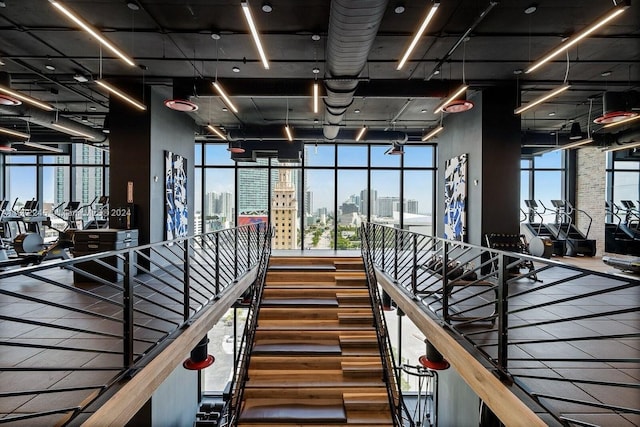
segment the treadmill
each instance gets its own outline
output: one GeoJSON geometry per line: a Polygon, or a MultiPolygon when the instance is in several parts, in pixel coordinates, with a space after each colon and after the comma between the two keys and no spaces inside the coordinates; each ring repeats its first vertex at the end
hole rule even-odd
{"type": "Polygon", "coordinates": [[[576,256],[580,255],[587,256],[594,256],[596,252],[596,240],[587,238],[592,222],[592,217],[588,215],[585,211],[575,208],[566,200],[550,200],[556,211],[556,218],[554,224],[548,224],[549,228],[555,232],[557,236],[566,240],[566,250],[565,255],[570,256],[576,256]],[[574,212],[580,212],[588,218],[589,222],[586,232],[580,231],[573,223],[573,216],[574,212]]]}
{"type": "MultiPolygon", "coordinates": [[[[524,202],[529,211],[527,216],[528,220],[521,222],[521,233],[524,234],[528,241],[532,241],[536,237],[549,239],[552,244],[552,254],[558,256],[563,256],[566,251],[566,243],[565,239],[561,237],[544,222],[543,215],[538,211],[539,207],[538,203],[534,200],[524,200],[524,202]]],[[[543,213],[547,212],[547,208],[542,205],[544,209],[543,213]]]]}
{"type": "Polygon", "coordinates": [[[622,209],[616,204],[605,200],[605,210],[606,214],[605,221],[605,252],[611,253],[640,256],[640,231],[632,228],[627,225],[627,221],[622,219],[621,212],[622,209]]]}

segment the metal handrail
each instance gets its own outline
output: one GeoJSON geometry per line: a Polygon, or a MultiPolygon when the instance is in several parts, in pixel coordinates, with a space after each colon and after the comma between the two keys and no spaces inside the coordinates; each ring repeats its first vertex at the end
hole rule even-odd
{"type": "Polygon", "coordinates": [[[32,419],[36,422],[52,414],[60,414],[70,421],[117,382],[133,376],[175,337],[206,309],[215,305],[218,299],[237,284],[239,279],[255,269],[264,259],[268,230],[264,222],[188,237],[10,270],[0,272],[0,297],[19,308],[27,302],[32,310],[27,314],[14,310],[0,308],[0,321],[6,322],[6,331],[35,331],[34,337],[49,336],[62,338],[54,340],[28,338],[29,334],[3,335],[0,346],[14,348],[31,357],[27,363],[17,360],[0,360],[0,372],[11,372],[18,378],[15,389],[0,393],[0,399],[21,396],[37,396],[68,392],[68,387],[54,385],[71,371],[78,400],[63,408],[52,406],[0,418],[0,424],[32,419]],[[56,380],[37,389],[21,389],[20,376],[31,376],[35,372],[47,373],[56,380]]]}
{"type": "Polygon", "coordinates": [[[364,249],[375,266],[376,273],[385,275],[390,283],[408,296],[424,314],[434,319],[468,347],[468,351],[491,366],[494,373],[507,384],[516,384],[521,391],[530,397],[527,404],[538,406],[533,410],[547,412],[558,425],[591,425],[587,419],[580,421],[579,410],[565,413],[557,404],[563,402],[581,406],[586,413],[595,409],[609,416],[639,415],[640,408],[637,403],[629,405],[614,399],[626,391],[640,389],[640,385],[624,375],[624,370],[640,368],[640,359],[636,350],[640,332],[638,324],[640,281],[628,277],[614,276],[528,255],[451,241],[376,224],[366,223],[361,230],[367,245],[364,249]],[[611,371],[608,379],[593,379],[589,366],[611,371]],[[617,321],[621,329],[599,327],[617,321]],[[601,394],[591,392],[588,387],[605,387],[601,394]],[[600,350],[617,348],[615,355],[605,354],[600,350]],[[562,392],[568,388],[575,390],[577,395],[562,392]],[[584,332],[570,334],[577,327],[584,332]],[[607,307],[606,300],[611,300],[613,305],[607,307]]]}
{"type": "Polygon", "coordinates": [[[369,247],[368,235],[362,231],[365,231],[361,225],[361,243],[363,260],[366,276],[378,343],[380,349],[384,375],[384,379],[389,399],[389,404],[392,409],[392,419],[394,426],[399,427],[403,426],[412,427],[415,425],[403,398],[401,387],[400,374],[394,359],[390,338],[384,314],[382,301],[378,287],[374,265],[369,247]]]}
{"type": "Polygon", "coordinates": [[[242,408],[242,403],[244,399],[244,391],[248,376],[251,353],[251,349],[254,344],[261,299],[264,289],[266,276],[271,250],[271,238],[273,234],[273,228],[270,227],[261,244],[262,250],[260,257],[257,276],[252,286],[248,291],[249,293],[243,301],[248,310],[242,338],[236,358],[235,364],[236,367],[231,384],[231,399],[224,411],[224,417],[221,421],[220,426],[233,426],[237,424],[242,408]]]}

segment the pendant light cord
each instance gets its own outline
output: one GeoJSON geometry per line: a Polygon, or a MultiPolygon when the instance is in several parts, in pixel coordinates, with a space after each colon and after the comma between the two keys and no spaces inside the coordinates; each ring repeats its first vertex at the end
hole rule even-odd
{"type": "Polygon", "coordinates": [[[568,79],[569,72],[570,66],[569,53],[567,49],[566,54],[566,61],[567,59],[566,70],[564,80],[564,84],[566,84],[568,79]]]}

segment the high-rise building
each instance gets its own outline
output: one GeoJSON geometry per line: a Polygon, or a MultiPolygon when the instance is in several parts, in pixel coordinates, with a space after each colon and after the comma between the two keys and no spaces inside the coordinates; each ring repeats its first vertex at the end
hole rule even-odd
{"type": "Polygon", "coordinates": [[[204,212],[205,218],[213,216],[218,213],[217,204],[218,194],[215,192],[209,192],[205,194],[204,205],[204,212]]]}
{"type": "Polygon", "coordinates": [[[271,207],[271,223],[274,228],[273,249],[293,249],[297,248],[297,221],[298,205],[296,197],[296,188],[292,181],[292,169],[280,168],[278,171],[279,177],[278,181],[275,185],[272,198],[271,207]]]}
{"type": "Polygon", "coordinates": [[[234,220],[234,198],[232,193],[228,192],[220,193],[217,204],[220,215],[224,221],[229,222],[229,226],[233,226],[234,220]]]}
{"type": "Polygon", "coordinates": [[[268,211],[269,199],[267,183],[268,183],[268,168],[267,170],[268,159],[258,159],[257,163],[266,167],[255,168],[244,168],[238,169],[238,206],[237,208],[239,213],[257,211],[268,211]]]}
{"type": "Polygon", "coordinates": [[[377,201],[378,199],[377,190],[370,190],[365,189],[360,192],[360,210],[361,214],[366,215],[370,214],[372,216],[377,216],[378,214],[377,208],[378,204],[377,201]],[[371,205],[371,212],[368,212],[369,202],[371,205]]]}
{"type": "Polygon", "coordinates": [[[377,198],[377,217],[393,217],[393,212],[399,210],[399,197],[390,197],[386,196],[377,198]]]}
{"type": "Polygon", "coordinates": [[[404,212],[407,213],[414,214],[418,214],[418,201],[413,199],[407,199],[409,200],[405,200],[405,207],[404,212]]]}
{"type": "Polygon", "coordinates": [[[307,215],[312,215],[313,213],[313,192],[308,190],[306,192],[305,190],[304,205],[304,214],[307,215]]]}

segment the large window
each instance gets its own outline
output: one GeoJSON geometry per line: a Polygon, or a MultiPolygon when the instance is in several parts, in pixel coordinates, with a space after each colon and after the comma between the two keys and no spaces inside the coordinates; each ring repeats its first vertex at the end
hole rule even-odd
{"type": "Polygon", "coordinates": [[[275,158],[261,158],[254,162],[241,162],[236,164],[231,160],[225,144],[219,143],[196,144],[196,170],[201,172],[204,178],[201,207],[196,209],[205,224],[203,230],[207,231],[233,225],[233,221],[219,221],[230,215],[220,215],[221,205],[217,200],[223,192],[235,197],[233,214],[238,225],[261,220],[267,221],[275,227],[274,249],[356,249],[360,247],[359,226],[365,220],[432,233],[435,177],[435,146],[420,144],[407,144],[405,157],[385,155],[389,145],[306,143],[303,154],[303,161],[299,163],[281,163],[275,158]],[[217,222],[215,226],[208,225],[213,217],[217,222]]]}
{"type": "MultiPolygon", "coordinates": [[[[544,214],[545,222],[554,222],[554,210],[551,200],[562,200],[567,198],[565,187],[565,160],[563,151],[553,151],[528,159],[521,160],[520,206],[523,212],[527,214],[527,209],[524,204],[524,200],[535,200],[540,206],[538,210],[541,214],[544,214]]],[[[526,219],[523,213],[521,220],[526,219]]]]}
{"type": "MultiPolygon", "coordinates": [[[[15,209],[19,210],[28,200],[38,200],[39,211],[52,218],[52,226],[61,229],[65,228],[67,224],[63,221],[56,218],[53,211],[56,206],[63,206],[72,201],[87,206],[103,195],[108,195],[108,153],[98,149],[82,144],[71,144],[71,154],[63,155],[53,154],[27,155],[4,155],[4,174],[0,190],[3,199],[10,201],[9,208],[15,203],[15,209]]],[[[90,209],[86,208],[79,215],[77,219],[87,221],[94,219],[90,209]]],[[[53,230],[47,230],[48,237],[54,237],[58,234],[53,230]]]]}
{"type": "MultiPolygon", "coordinates": [[[[613,203],[614,211],[619,211],[620,215],[625,216],[627,209],[625,206],[632,208],[630,202],[638,208],[640,205],[640,159],[623,157],[624,152],[619,152],[623,154],[613,153],[609,155],[607,161],[607,200],[613,203]],[[621,203],[625,200],[625,204],[621,203]]],[[[630,208],[631,216],[634,217],[633,209],[630,208]]]]}

